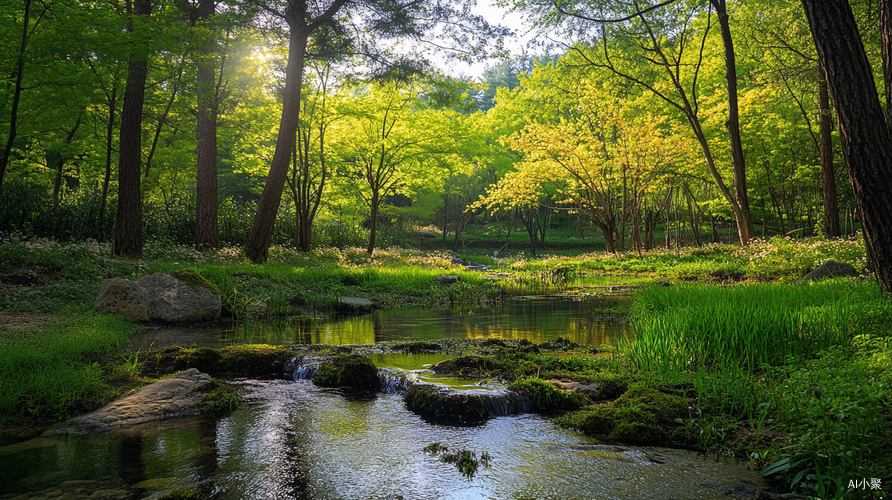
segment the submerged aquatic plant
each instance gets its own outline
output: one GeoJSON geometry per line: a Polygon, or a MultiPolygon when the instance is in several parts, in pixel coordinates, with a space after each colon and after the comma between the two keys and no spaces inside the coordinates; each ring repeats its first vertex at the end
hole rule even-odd
{"type": "Polygon", "coordinates": [[[460,473],[470,481],[478,472],[480,466],[488,468],[492,459],[490,455],[486,451],[482,452],[479,459],[474,451],[461,449],[454,452],[449,452],[449,448],[437,442],[427,445],[423,450],[428,453],[436,455],[440,454],[440,460],[446,463],[454,464],[460,473]]]}

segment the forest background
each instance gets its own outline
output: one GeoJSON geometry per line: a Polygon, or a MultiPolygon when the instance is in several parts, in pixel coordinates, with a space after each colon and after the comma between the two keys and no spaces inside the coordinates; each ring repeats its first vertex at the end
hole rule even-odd
{"type": "MultiPolygon", "coordinates": [[[[756,236],[852,235],[861,223],[852,187],[845,174],[827,86],[800,2],[675,1],[644,8],[621,2],[593,2],[556,7],[552,3],[520,2],[505,5],[527,14],[539,36],[541,55],[508,58],[488,68],[481,81],[443,76],[429,60],[467,60],[505,52],[499,41],[508,31],[447,3],[421,9],[395,2],[309,4],[295,1],[212,2],[208,1],[65,2],[4,0],[0,19],[4,84],[0,91],[0,231],[61,240],[114,240],[115,254],[140,255],[143,237],[201,247],[242,246],[251,260],[264,261],[271,244],[299,247],[364,246],[370,254],[381,245],[421,243],[421,234],[437,232],[455,251],[467,245],[466,232],[487,234],[496,250],[515,227],[524,229],[530,253],[545,247],[550,229],[585,247],[587,233],[595,228],[606,252],[718,241],[723,230],[744,246],[756,236]]],[[[878,89],[883,82],[882,5],[857,1],[851,4],[878,89]]]]}

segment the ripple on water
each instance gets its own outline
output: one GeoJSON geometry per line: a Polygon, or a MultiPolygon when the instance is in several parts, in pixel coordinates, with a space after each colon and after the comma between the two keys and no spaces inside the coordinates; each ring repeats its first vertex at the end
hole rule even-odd
{"type": "Polygon", "coordinates": [[[405,409],[400,396],[388,395],[359,399],[347,399],[330,390],[321,390],[304,381],[291,383],[277,382],[258,387],[251,397],[255,401],[218,424],[219,471],[216,483],[226,489],[228,498],[394,498],[401,494],[405,499],[452,498],[606,498],[628,499],[674,497],[696,499],[724,498],[729,488],[749,482],[763,484],[758,476],[734,460],[710,458],[687,451],[657,448],[647,449],[600,445],[594,440],[556,426],[541,416],[530,414],[493,418],[478,426],[465,427],[430,423],[405,409]],[[434,441],[453,448],[490,453],[493,465],[468,482],[452,466],[438,461],[421,449],[434,441]]]}
{"type": "Polygon", "coordinates": [[[765,483],[752,471],[733,460],[712,458],[681,450],[604,445],[580,434],[560,428],[538,414],[524,414],[492,418],[477,426],[446,425],[425,420],[406,409],[400,395],[345,397],[338,391],[317,388],[308,381],[245,381],[252,390],[247,403],[229,416],[218,420],[203,419],[146,429],[126,435],[96,437],[60,436],[55,444],[0,450],[0,493],[44,489],[68,480],[113,479],[118,488],[139,486],[137,497],[147,496],[156,488],[212,481],[225,499],[406,499],[593,499],[719,499],[735,486],[760,487],[765,483]],[[461,476],[453,465],[442,463],[422,449],[431,442],[492,455],[492,464],[470,481],[461,476]]]}

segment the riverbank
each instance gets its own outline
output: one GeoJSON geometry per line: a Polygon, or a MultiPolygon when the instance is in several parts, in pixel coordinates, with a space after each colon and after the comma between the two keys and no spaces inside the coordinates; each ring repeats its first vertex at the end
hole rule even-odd
{"type": "MultiPolygon", "coordinates": [[[[891,448],[892,355],[887,335],[892,321],[888,299],[871,282],[841,281],[821,285],[793,284],[812,265],[832,258],[863,268],[863,253],[855,240],[820,241],[776,239],[742,249],[720,246],[638,254],[491,258],[484,256],[464,256],[514,276],[515,283],[552,282],[587,273],[643,283],[666,278],[673,286],[648,289],[638,295],[630,315],[638,333],[635,340],[605,354],[566,346],[506,346],[485,354],[497,363],[494,373],[519,390],[537,393],[540,400],[557,401],[542,409],[562,424],[609,440],[624,441],[646,434],[656,442],[736,454],[780,477],[794,489],[827,498],[851,496],[848,480],[880,479],[887,487],[892,481],[892,466],[883,451],[891,448]],[[567,398],[546,379],[566,379],[607,389],[587,401],[574,398],[572,408],[561,403],[567,398]],[[676,398],[667,413],[649,409],[645,403],[661,395],[676,398]],[[741,297],[724,293],[754,295],[752,306],[741,307],[741,297]],[[744,283],[734,289],[702,283],[744,283]],[[731,353],[726,346],[750,347],[731,353]],[[782,282],[775,285],[752,285],[764,281],[782,282]],[[763,333],[757,343],[750,333],[763,333]],[[701,284],[679,287],[690,280],[701,284]]],[[[4,387],[0,411],[4,420],[51,421],[82,413],[165,375],[144,370],[147,352],[132,354],[122,350],[137,325],[89,311],[103,278],[118,276],[133,279],[155,272],[187,270],[201,274],[229,295],[234,312],[261,317],[338,314],[339,297],[366,297],[378,308],[502,300],[504,288],[481,273],[464,272],[448,255],[401,249],[382,250],[370,256],[358,249],[325,249],[306,255],[274,248],[270,264],[250,265],[231,249],[204,255],[185,248],[149,245],[144,262],[109,258],[104,245],[16,241],[0,246],[0,365],[4,387]],[[433,280],[438,275],[457,275],[461,282],[447,286],[433,280]]],[[[862,494],[880,499],[880,490],[862,494]]]]}

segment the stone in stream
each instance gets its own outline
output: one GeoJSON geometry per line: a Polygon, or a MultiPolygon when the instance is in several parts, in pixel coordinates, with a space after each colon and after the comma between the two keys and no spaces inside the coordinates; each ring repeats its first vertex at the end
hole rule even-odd
{"type": "Polygon", "coordinates": [[[94,306],[97,311],[109,314],[118,314],[139,322],[149,320],[149,310],[151,302],[151,298],[144,288],[135,282],[120,278],[111,278],[104,281],[100,293],[94,300],[94,306]]]}
{"type": "Polygon", "coordinates": [[[339,309],[348,312],[366,312],[370,311],[374,308],[374,304],[369,298],[345,297],[341,297],[339,301],[340,306],[339,309]]]}
{"type": "Polygon", "coordinates": [[[509,391],[502,392],[479,390],[451,390],[431,384],[423,383],[416,383],[405,392],[404,401],[407,409],[419,415],[441,419],[454,420],[465,422],[478,422],[484,420],[488,417],[532,412],[535,407],[527,394],[509,391]]]}
{"type": "Polygon", "coordinates": [[[561,379],[546,379],[546,381],[565,391],[570,391],[579,392],[584,395],[594,398],[598,396],[599,383],[583,384],[577,381],[565,378],[561,379]]]}
{"type": "Polygon", "coordinates": [[[164,273],[156,273],[139,279],[138,284],[145,289],[151,300],[148,319],[172,323],[181,323],[210,321],[218,319],[221,314],[221,297],[209,289],[204,287],[190,284],[184,281],[164,273]]]}
{"type": "Polygon", "coordinates": [[[117,400],[94,412],[74,418],[58,429],[58,433],[104,434],[128,426],[180,416],[195,415],[200,413],[200,405],[206,392],[210,390],[214,384],[210,376],[191,367],[174,377],[151,384],[121,399],[117,400]]]}

